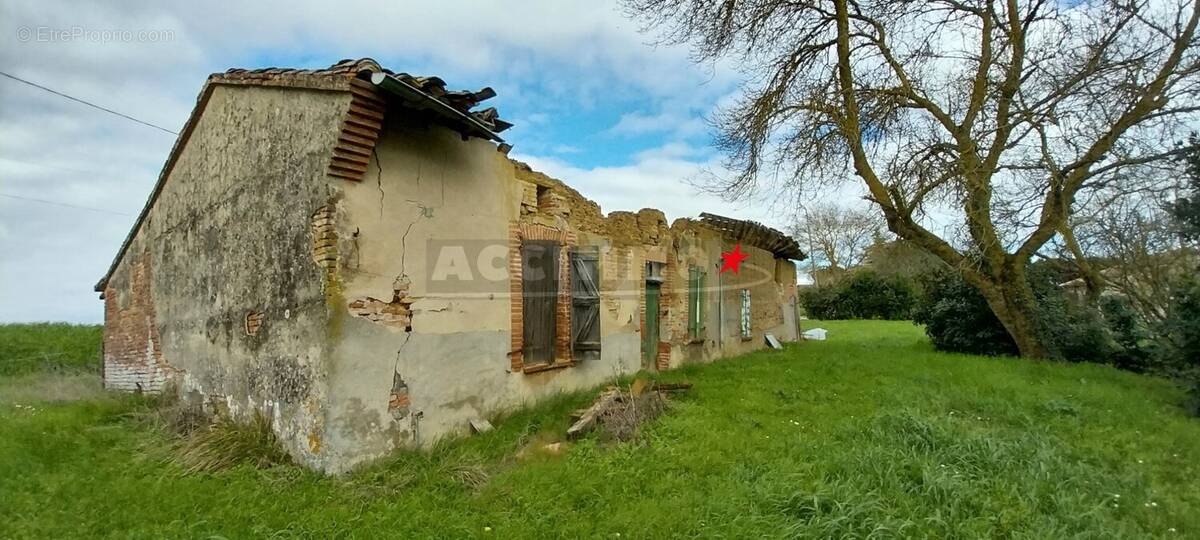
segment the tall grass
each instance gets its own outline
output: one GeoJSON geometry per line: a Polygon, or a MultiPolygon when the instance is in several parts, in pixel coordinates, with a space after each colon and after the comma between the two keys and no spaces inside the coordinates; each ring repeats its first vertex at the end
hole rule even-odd
{"type": "Polygon", "coordinates": [[[194,429],[185,435],[178,452],[179,458],[188,473],[221,471],[232,468],[240,464],[248,464],[258,468],[267,468],[291,463],[291,458],[281,447],[271,426],[271,418],[257,412],[246,422],[223,418],[210,425],[194,429]]]}

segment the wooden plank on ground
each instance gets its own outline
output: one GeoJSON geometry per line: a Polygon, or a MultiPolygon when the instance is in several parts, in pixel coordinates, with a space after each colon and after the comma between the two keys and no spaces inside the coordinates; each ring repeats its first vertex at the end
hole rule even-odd
{"type": "Polygon", "coordinates": [[[693,385],[690,383],[660,383],[655,385],[654,390],[661,392],[676,392],[685,391],[691,389],[693,385]]]}
{"type": "Polygon", "coordinates": [[[573,440],[578,438],[589,431],[594,428],[600,416],[610,407],[617,402],[621,391],[610,389],[601,394],[596,400],[567,431],[567,438],[573,440]]]}

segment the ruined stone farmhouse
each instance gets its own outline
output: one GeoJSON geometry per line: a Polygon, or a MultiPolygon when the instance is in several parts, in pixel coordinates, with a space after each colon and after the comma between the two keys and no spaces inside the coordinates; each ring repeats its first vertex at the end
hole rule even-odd
{"type": "Polygon", "coordinates": [[[709,361],[762,348],[768,333],[784,341],[797,339],[794,260],[805,257],[793,240],[760,224],[708,215],[668,222],[658,210],[607,213],[563,183],[512,159],[499,133],[510,125],[479,104],[496,93],[447,90],[443,80],[388,71],[370,59],[341,61],[327,69],[232,70],[209,77],[136,223],[97,288],[105,303],[104,382],[112,390],[179,393],[185,403],[237,419],[265,413],[288,451],[307,466],[336,473],[403,447],[427,447],[440,438],[467,433],[470,424],[558,393],[593,386],[621,375],[709,361]],[[720,272],[721,255],[739,245],[749,256],[738,273],[720,272]]]}

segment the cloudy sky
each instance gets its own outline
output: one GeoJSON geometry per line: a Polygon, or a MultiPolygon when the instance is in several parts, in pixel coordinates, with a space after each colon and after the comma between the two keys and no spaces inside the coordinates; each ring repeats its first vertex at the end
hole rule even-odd
{"type": "MultiPolygon", "coordinates": [[[[207,74],[233,67],[323,67],[343,58],[370,56],[396,71],[439,75],[456,88],[494,87],[500,95],[492,101],[515,126],[505,137],[515,144],[514,156],[566,181],[600,203],[605,211],[657,206],[674,219],[707,210],[784,225],[785,219],[754,205],[735,205],[697,194],[686,182],[704,167],[717,163],[704,117],[737,89],[737,74],[722,65],[693,66],[684,49],[657,46],[615,7],[601,2],[407,2],[291,2],[281,5],[232,3],[216,8],[197,2],[117,2],[95,3],[7,0],[0,5],[0,70],[174,131],[180,129],[207,74]]],[[[109,114],[0,76],[0,321],[56,320],[98,323],[103,306],[92,291],[139,211],[174,140],[174,135],[109,114]]]]}

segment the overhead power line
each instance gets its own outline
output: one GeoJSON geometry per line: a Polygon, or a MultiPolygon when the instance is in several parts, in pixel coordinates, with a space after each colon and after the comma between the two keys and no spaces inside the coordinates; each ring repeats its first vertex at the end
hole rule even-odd
{"type": "Polygon", "coordinates": [[[83,206],[42,199],[32,198],[4,193],[0,193],[0,197],[5,197],[13,199],[64,207],[103,213],[122,216],[132,216],[132,214],[110,210],[83,206]]]}
{"type": "Polygon", "coordinates": [[[4,72],[0,71],[0,75],[64,98],[95,108],[149,127],[154,128],[173,135],[178,135],[178,133],[168,129],[133,117],[81,99],[26,80],[4,72]]]}

